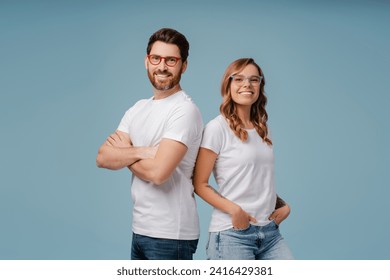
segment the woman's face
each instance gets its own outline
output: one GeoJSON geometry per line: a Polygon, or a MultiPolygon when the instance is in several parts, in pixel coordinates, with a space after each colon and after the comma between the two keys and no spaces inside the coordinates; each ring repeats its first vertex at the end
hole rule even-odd
{"type": "Polygon", "coordinates": [[[231,96],[236,105],[249,106],[256,102],[259,96],[260,90],[260,84],[259,80],[261,81],[260,75],[255,65],[249,64],[240,72],[234,75],[231,81],[230,86],[231,96]]]}

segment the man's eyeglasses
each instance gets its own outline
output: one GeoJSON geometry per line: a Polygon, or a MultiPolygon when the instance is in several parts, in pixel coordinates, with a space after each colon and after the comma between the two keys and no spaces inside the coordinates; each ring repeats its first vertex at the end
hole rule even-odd
{"type": "Polygon", "coordinates": [[[230,76],[230,78],[236,85],[240,86],[244,84],[245,80],[248,80],[249,83],[256,86],[260,84],[263,78],[264,77],[255,75],[247,77],[242,75],[235,75],[237,74],[230,76]]]}
{"type": "Polygon", "coordinates": [[[176,57],[170,56],[165,57],[157,55],[147,55],[147,57],[149,61],[152,65],[159,65],[163,59],[164,60],[165,64],[170,67],[174,67],[178,62],[181,58],[180,57],[176,57]]]}

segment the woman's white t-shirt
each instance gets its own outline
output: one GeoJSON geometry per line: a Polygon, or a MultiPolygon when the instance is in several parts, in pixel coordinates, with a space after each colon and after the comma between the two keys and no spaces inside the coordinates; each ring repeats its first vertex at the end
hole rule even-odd
{"type": "MultiPolygon", "coordinates": [[[[272,147],[262,140],[255,129],[247,129],[248,135],[247,141],[243,142],[233,133],[224,117],[220,115],[208,123],[204,130],[201,147],[209,149],[217,154],[217,158],[213,170],[214,176],[219,187],[218,192],[223,196],[241,206],[242,209],[256,218],[257,222],[255,225],[263,226],[270,222],[268,218],[275,209],[276,195],[274,184],[274,156],[272,147]]],[[[216,232],[232,228],[231,216],[221,210],[214,208],[209,228],[209,232],[216,232]]]]}

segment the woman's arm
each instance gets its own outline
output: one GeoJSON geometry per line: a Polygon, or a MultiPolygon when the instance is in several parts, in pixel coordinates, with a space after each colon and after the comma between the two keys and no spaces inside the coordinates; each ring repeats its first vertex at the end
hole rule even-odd
{"type": "Polygon", "coordinates": [[[269,220],[275,220],[275,223],[278,224],[278,225],[288,217],[290,213],[290,208],[288,204],[281,198],[277,195],[277,198],[274,212],[273,212],[269,218],[269,220]]]}
{"type": "Polygon", "coordinates": [[[222,211],[231,215],[233,227],[237,229],[243,229],[249,227],[249,221],[256,222],[256,219],[243,210],[240,206],[224,197],[218,192],[208,184],[208,181],[215,163],[217,156],[217,154],[210,150],[205,148],[200,148],[198,154],[194,172],[193,182],[195,191],[201,198],[214,207],[222,211]]]}

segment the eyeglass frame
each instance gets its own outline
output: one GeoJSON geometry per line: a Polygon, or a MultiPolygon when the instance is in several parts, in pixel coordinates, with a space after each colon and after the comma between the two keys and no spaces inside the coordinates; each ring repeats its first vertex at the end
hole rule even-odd
{"type": "Polygon", "coordinates": [[[181,59],[181,57],[169,56],[164,57],[159,55],[152,54],[148,54],[150,55],[147,55],[148,61],[153,65],[159,65],[163,59],[165,64],[165,65],[169,67],[175,67],[177,64],[181,59]],[[166,61],[167,58],[172,58],[176,59],[176,63],[173,65],[168,65],[166,61]],[[150,59],[151,56],[155,56],[160,58],[159,62],[156,64],[152,63],[150,59]]]}
{"type": "Polygon", "coordinates": [[[254,84],[254,83],[250,81],[250,78],[254,77],[258,77],[260,80],[258,84],[259,86],[263,80],[263,76],[257,75],[246,76],[239,74],[233,74],[230,76],[229,77],[230,80],[236,83],[238,83],[234,81],[234,77],[239,76],[243,77],[242,85],[243,83],[244,85],[245,80],[248,80],[249,84],[254,85],[252,84],[257,85],[257,83],[254,84]]]}

